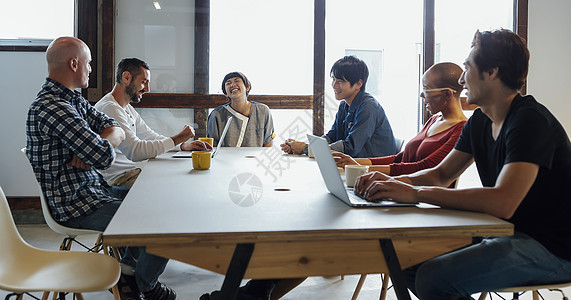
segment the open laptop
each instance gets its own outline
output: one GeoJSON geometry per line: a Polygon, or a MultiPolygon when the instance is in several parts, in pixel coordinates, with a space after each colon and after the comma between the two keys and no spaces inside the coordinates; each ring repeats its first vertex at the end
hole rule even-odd
{"type": "Polygon", "coordinates": [[[340,175],[336,164],[326,139],[324,138],[308,134],[309,143],[319,167],[322,176],[329,192],[348,205],[354,207],[383,207],[406,206],[414,206],[414,204],[409,204],[399,203],[392,201],[385,200],[378,202],[369,202],[355,194],[353,188],[347,188],[340,175]]]}
{"type": "Polygon", "coordinates": [[[226,124],[221,135],[216,148],[213,152],[211,157],[214,158],[214,157],[218,152],[219,151],[227,133],[230,125],[233,119],[233,118],[231,115],[228,119],[226,124]]]}
{"type": "MultiPolygon", "coordinates": [[[[228,131],[230,125],[233,119],[232,115],[231,117],[228,118],[228,119],[219,140],[216,148],[212,153],[211,157],[213,158],[220,149],[223,141],[228,131]]],[[[192,157],[192,151],[188,151],[183,150],[179,151],[172,156],[175,158],[188,158],[192,157]]]]}

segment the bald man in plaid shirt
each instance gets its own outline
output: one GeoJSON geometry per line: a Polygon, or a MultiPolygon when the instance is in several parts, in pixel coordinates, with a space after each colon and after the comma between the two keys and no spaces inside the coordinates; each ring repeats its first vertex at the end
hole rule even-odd
{"type": "MultiPolygon", "coordinates": [[[[71,227],[104,231],[114,215],[126,193],[119,193],[108,185],[96,168],[104,169],[109,167],[115,159],[115,149],[124,139],[126,135],[115,120],[96,110],[75,89],[88,87],[91,57],[90,51],[86,44],[74,37],[62,37],[53,41],[47,49],[48,77],[34,102],[30,106],[26,125],[28,157],[47,200],[50,211],[55,220],[63,225],[71,227]]],[[[177,298],[175,292],[158,281],[158,277],[164,270],[168,259],[145,253],[145,248],[137,248],[138,257],[123,261],[134,268],[134,274],[123,274],[121,281],[128,286],[131,293],[125,294],[126,290],[121,287],[123,299],[158,299],[173,300],[177,298]]]]}

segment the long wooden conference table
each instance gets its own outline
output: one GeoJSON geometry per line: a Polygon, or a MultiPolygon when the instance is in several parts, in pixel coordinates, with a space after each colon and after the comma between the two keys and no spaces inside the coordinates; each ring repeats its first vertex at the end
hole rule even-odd
{"type": "Polygon", "coordinates": [[[173,153],[169,152],[149,161],[104,233],[105,244],[113,246],[146,246],[148,252],[197,266],[226,276],[221,289],[223,299],[235,299],[242,278],[290,278],[372,273],[389,273],[399,299],[410,299],[402,273],[403,269],[471,243],[472,237],[513,235],[513,226],[509,223],[485,214],[429,207],[351,208],[327,191],[315,160],[304,156],[285,155],[275,148],[222,148],[212,160],[210,170],[193,170],[191,158],[172,158],[173,153]]]}

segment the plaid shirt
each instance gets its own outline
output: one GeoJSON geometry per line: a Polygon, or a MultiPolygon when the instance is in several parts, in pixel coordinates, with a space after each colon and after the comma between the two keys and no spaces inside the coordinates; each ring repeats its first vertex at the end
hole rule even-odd
{"type": "Polygon", "coordinates": [[[115,155],[114,149],[108,141],[101,138],[98,134],[109,126],[120,126],[116,121],[97,111],[77,92],[71,90],[51,79],[47,78],[35,101],[30,106],[26,123],[27,145],[27,153],[36,176],[49,205],[52,215],[56,221],[61,222],[90,213],[102,206],[103,202],[115,200],[107,191],[108,185],[96,168],[104,169],[110,166],[114,159],[115,155]],[[90,170],[85,171],[68,165],[74,154],[78,156],[83,162],[92,166],[90,170]]]}

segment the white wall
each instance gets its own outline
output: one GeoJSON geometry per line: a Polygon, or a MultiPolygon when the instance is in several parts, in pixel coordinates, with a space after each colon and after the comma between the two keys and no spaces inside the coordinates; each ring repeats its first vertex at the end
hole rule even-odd
{"type": "Polygon", "coordinates": [[[24,156],[19,151],[26,143],[25,125],[28,107],[36,97],[47,74],[47,65],[44,52],[0,52],[0,142],[0,185],[7,196],[37,196],[38,194],[32,171],[24,156]]]}
{"type": "Polygon", "coordinates": [[[569,15],[571,8],[571,0],[531,0],[528,2],[529,8],[528,46],[530,50],[530,68],[527,93],[533,95],[538,101],[542,103],[556,116],[566,129],[567,134],[571,137],[571,19],[569,15]]]}
{"type": "MultiPolygon", "coordinates": [[[[25,145],[25,123],[28,106],[34,99],[42,84],[47,73],[47,68],[43,53],[29,52],[0,52],[0,128],[0,184],[7,196],[37,196],[34,179],[25,159],[18,150],[25,145]]],[[[571,8],[571,1],[565,0],[529,0],[529,15],[528,42],[531,54],[530,71],[528,82],[528,93],[533,95],[553,112],[564,126],[568,134],[571,134],[571,98],[569,90],[571,83],[571,20],[567,15],[571,8]]]]}

